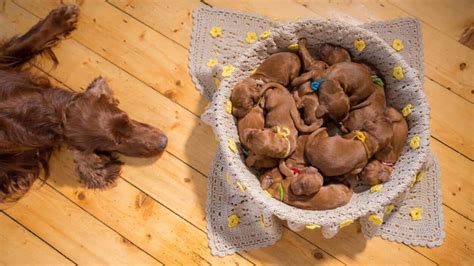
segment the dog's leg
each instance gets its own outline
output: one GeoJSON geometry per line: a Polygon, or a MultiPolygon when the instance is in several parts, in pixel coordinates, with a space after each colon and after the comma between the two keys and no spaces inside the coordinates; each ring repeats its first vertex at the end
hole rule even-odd
{"type": "Polygon", "coordinates": [[[75,169],[81,181],[87,188],[100,189],[108,188],[114,185],[116,180],[120,174],[122,162],[111,154],[106,152],[102,153],[88,152],[84,152],[77,150],[73,150],[74,155],[75,169]]]}
{"type": "Polygon", "coordinates": [[[59,40],[67,36],[72,31],[75,29],[79,13],[79,8],[75,5],[64,5],[51,11],[46,18],[40,21],[22,36],[15,37],[3,44],[0,48],[0,69],[4,69],[15,68],[20,66],[39,54],[45,52],[50,56],[55,63],[58,61],[50,49],[56,45],[59,40]]]}

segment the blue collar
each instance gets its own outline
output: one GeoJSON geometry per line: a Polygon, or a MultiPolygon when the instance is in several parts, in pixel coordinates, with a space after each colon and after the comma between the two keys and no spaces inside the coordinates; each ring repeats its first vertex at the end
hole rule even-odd
{"type": "Polygon", "coordinates": [[[318,81],[312,81],[310,85],[311,86],[311,90],[314,92],[316,92],[320,87],[326,80],[326,78],[322,78],[318,81]]]}

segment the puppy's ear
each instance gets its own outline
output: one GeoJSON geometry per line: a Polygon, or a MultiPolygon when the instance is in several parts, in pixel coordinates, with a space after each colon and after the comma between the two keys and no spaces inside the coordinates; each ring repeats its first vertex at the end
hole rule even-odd
{"type": "Polygon", "coordinates": [[[113,99],[113,93],[109,86],[108,85],[106,79],[100,76],[99,76],[90,84],[86,90],[85,94],[99,98],[103,96],[110,99],[113,99]]]}
{"type": "Polygon", "coordinates": [[[81,181],[87,188],[98,189],[105,189],[113,186],[120,174],[122,162],[120,161],[110,153],[83,152],[78,150],[74,150],[74,154],[75,170],[81,181]]]}
{"type": "Polygon", "coordinates": [[[323,117],[328,111],[326,106],[324,105],[319,105],[316,111],[316,117],[319,118],[323,117]]]}

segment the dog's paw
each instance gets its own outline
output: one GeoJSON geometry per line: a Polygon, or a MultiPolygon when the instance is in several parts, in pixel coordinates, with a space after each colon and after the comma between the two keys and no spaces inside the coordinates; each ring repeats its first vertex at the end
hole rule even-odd
{"type": "Polygon", "coordinates": [[[60,39],[66,37],[72,31],[76,28],[78,20],[79,14],[79,6],[70,4],[68,5],[63,5],[51,11],[49,15],[45,18],[43,26],[44,32],[50,34],[50,39],[60,39]]]}
{"type": "Polygon", "coordinates": [[[74,155],[75,155],[75,170],[80,179],[80,182],[86,187],[90,189],[106,189],[111,187],[115,185],[115,182],[119,176],[121,171],[121,167],[123,163],[111,155],[109,154],[82,153],[76,151],[74,155]]]}

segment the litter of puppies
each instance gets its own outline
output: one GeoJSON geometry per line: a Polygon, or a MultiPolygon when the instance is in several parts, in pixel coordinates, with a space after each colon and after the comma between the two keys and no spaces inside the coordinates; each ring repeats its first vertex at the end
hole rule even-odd
{"type": "Polygon", "coordinates": [[[347,204],[352,196],[351,181],[359,181],[371,186],[383,183],[388,181],[395,163],[401,154],[407,140],[408,126],[402,114],[386,103],[383,79],[379,77],[373,67],[361,62],[353,62],[349,52],[341,47],[330,44],[319,45],[316,50],[316,56],[311,56],[306,39],[299,39],[297,51],[290,50],[273,54],[263,61],[252,75],[236,84],[231,95],[231,112],[237,120],[238,131],[241,143],[246,155],[245,164],[260,172],[260,182],[263,189],[273,197],[297,208],[316,210],[333,209],[347,204]]]}

